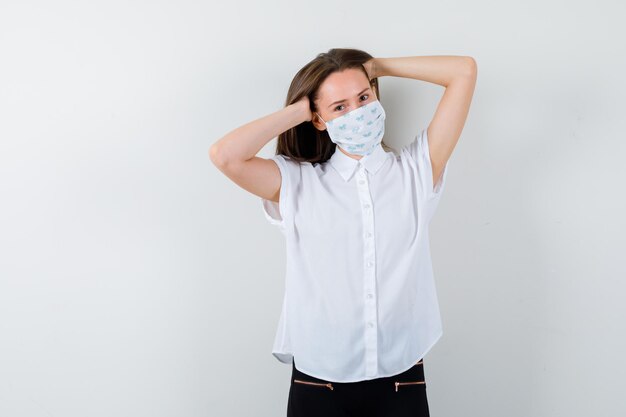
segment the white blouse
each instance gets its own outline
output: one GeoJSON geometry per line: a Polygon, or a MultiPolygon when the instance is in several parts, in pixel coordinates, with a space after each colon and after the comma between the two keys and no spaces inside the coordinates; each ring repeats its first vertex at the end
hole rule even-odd
{"type": "Polygon", "coordinates": [[[447,163],[434,189],[426,128],[415,140],[401,149],[398,155],[385,151],[380,144],[374,152],[358,161],[342,153],[338,147],[330,159],[322,163],[299,163],[282,155],[272,156],[282,175],[279,203],[260,198],[266,219],[281,230],[286,240],[286,271],[284,299],[272,353],[282,363],[291,364],[295,355],[298,370],[329,382],[353,382],[395,375],[409,369],[429,351],[442,335],[442,326],[430,255],[428,226],[442,194],[447,173],[447,163]]]}

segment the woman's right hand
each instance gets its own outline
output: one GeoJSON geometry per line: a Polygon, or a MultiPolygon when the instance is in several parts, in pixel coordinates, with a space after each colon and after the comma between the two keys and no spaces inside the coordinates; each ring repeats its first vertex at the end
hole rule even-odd
{"type": "Polygon", "coordinates": [[[310,102],[308,96],[304,95],[301,99],[294,103],[294,104],[298,106],[301,111],[301,115],[302,113],[305,121],[312,121],[313,115],[310,108],[310,102]]]}

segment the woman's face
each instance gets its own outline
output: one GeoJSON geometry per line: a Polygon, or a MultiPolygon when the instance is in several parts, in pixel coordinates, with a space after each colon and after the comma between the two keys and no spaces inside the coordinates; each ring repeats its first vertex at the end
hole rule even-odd
{"type": "Polygon", "coordinates": [[[326,127],[323,121],[327,122],[335,118],[378,99],[370,86],[370,83],[365,74],[359,69],[355,68],[351,68],[340,72],[334,72],[326,78],[320,87],[318,100],[316,102],[317,114],[315,113],[312,121],[315,127],[319,130],[325,130],[326,127]],[[322,121],[319,117],[318,114],[321,115],[322,121]]]}

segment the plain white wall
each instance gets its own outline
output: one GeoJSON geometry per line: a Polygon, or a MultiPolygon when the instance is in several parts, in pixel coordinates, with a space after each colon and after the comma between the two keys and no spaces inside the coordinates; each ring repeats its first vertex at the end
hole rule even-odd
{"type": "MultiPolygon", "coordinates": [[[[285,414],[291,369],[270,355],[284,288],[284,242],[281,233],[265,221],[257,198],[235,185],[208,161],[208,146],[232,129],[282,108],[290,79],[310,58],[333,47],[356,47],[380,57],[415,55],[471,55],[479,65],[478,81],[468,121],[450,162],[447,188],[430,228],[433,259],[445,335],[424,359],[432,416],[618,416],[626,413],[623,391],[626,363],[624,285],[626,143],[622,2],[475,2],[333,1],[306,2],[2,1],[0,8],[0,416],[280,416],[285,414]]],[[[418,80],[380,78],[381,100],[387,111],[386,140],[397,147],[407,143],[431,120],[444,88],[418,80]]],[[[276,143],[273,139],[259,155],[271,157],[276,143]]]]}

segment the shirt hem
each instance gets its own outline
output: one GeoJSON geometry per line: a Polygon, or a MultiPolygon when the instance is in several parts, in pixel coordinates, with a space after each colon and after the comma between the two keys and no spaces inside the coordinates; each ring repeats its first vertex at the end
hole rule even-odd
{"type": "MultiPolygon", "coordinates": [[[[443,334],[442,328],[437,335],[426,349],[411,361],[410,365],[404,365],[399,370],[362,379],[336,379],[325,376],[301,367],[299,364],[297,369],[302,372],[309,375],[329,382],[346,383],[365,381],[380,378],[384,378],[400,374],[410,369],[430,351],[435,344],[439,341],[443,334]]],[[[283,352],[273,351],[272,354],[281,362],[287,364],[292,364],[294,355],[290,352],[283,352]]]]}
{"type": "Polygon", "coordinates": [[[292,364],[293,362],[293,353],[291,352],[279,351],[274,351],[276,350],[272,351],[272,355],[279,361],[282,363],[287,364],[292,364]]]}

